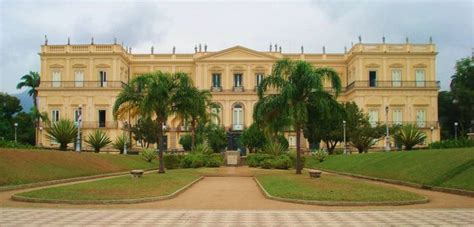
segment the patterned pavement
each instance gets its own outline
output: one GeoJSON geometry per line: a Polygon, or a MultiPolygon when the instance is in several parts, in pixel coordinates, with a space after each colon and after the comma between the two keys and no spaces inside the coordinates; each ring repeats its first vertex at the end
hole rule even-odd
{"type": "Polygon", "coordinates": [[[121,225],[193,226],[349,226],[385,226],[389,225],[404,226],[474,226],[474,209],[454,209],[382,211],[336,211],[332,212],[310,211],[228,211],[198,210],[176,210],[172,211],[158,210],[127,210],[83,209],[34,209],[0,208],[0,226],[58,226],[69,225],[73,226],[90,225],[104,226],[121,225]]]}

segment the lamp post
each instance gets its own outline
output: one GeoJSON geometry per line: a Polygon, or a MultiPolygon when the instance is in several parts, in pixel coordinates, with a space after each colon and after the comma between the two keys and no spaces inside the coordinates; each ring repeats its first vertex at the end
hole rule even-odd
{"type": "Polygon", "coordinates": [[[431,135],[431,143],[433,143],[433,135],[434,127],[432,126],[430,127],[431,135]]]}
{"type": "Polygon", "coordinates": [[[128,141],[127,139],[126,132],[128,125],[127,121],[124,121],[123,124],[123,137],[124,141],[123,154],[126,155],[127,153],[127,141],[128,141]]]}
{"type": "Polygon", "coordinates": [[[42,134],[43,128],[41,125],[39,128],[39,134],[40,132],[39,139],[39,145],[42,146],[42,134]]]}
{"type": "Polygon", "coordinates": [[[75,151],[77,152],[81,152],[81,138],[80,133],[82,117],[82,105],[79,105],[78,107],[77,124],[77,133],[76,146],[75,151]]]}
{"type": "Polygon", "coordinates": [[[347,154],[347,150],[346,137],[346,122],[347,121],[343,120],[343,130],[344,146],[344,154],[347,154]]]}
{"type": "Polygon", "coordinates": [[[454,122],[454,128],[455,136],[455,140],[457,140],[457,132],[458,122],[454,122]]]}
{"type": "Polygon", "coordinates": [[[386,140],[385,151],[389,151],[391,150],[390,147],[390,137],[389,132],[388,119],[389,107],[387,106],[385,107],[386,119],[386,140]]]}
{"type": "Polygon", "coordinates": [[[18,123],[15,122],[14,125],[15,131],[14,138],[16,144],[17,142],[17,131],[18,123]]]}

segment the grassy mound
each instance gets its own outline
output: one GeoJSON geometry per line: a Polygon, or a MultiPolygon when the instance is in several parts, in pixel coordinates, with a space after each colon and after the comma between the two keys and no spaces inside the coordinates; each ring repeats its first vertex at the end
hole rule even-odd
{"type": "Polygon", "coordinates": [[[31,191],[18,194],[20,196],[31,198],[44,199],[67,200],[79,201],[96,200],[134,199],[163,196],[171,194],[195,180],[199,178],[200,174],[195,169],[181,169],[179,170],[170,170],[165,174],[149,173],[138,179],[133,179],[129,176],[125,176],[89,182],[48,188],[31,191]]]}
{"type": "Polygon", "coordinates": [[[328,157],[323,163],[313,158],[308,159],[306,166],[310,168],[314,168],[338,171],[381,178],[398,180],[427,185],[454,188],[474,191],[474,148],[459,148],[457,149],[433,150],[409,151],[382,153],[374,153],[351,155],[337,155],[328,157]]]}
{"type": "Polygon", "coordinates": [[[36,150],[6,149],[0,149],[0,186],[15,185],[68,178],[93,175],[123,171],[134,169],[145,169],[157,167],[157,163],[151,163],[144,161],[142,157],[138,156],[130,156],[111,154],[82,153],[54,151],[36,150]]]}
{"type": "Polygon", "coordinates": [[[338,176],[325,174],[319,179],[310,179],[307,172],[301,175],[297,175],[292,171],[273,171],[266,174],[258,174],[257,178],[265,189],[270,195],[282,198],[291,199],[315,201],[348,202],[395,202],[421,200],[425,198],[414,193],[404,191],[389,187],[378,185],[361,180],[338,176]]]}

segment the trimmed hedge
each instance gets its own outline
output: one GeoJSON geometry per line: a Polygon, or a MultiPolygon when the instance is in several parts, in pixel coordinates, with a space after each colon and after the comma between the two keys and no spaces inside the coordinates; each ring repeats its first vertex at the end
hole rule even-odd
{"type": "Polygon", "coordinates": [[[181,160],[183,159],[184,155],[172,154],[167,154],[163,156],[165,167],[167,169],[175,169],[180,168],[181,160]]]}
{"type": "Polygon", "coordinates": [[[463,138],[462,139],[454,140],[453,139],[449,140],[443,140],[431,143],[429,146],[429,148],[434,149],[439,149],[454,148],[473,147],[474,147],[474,140],[471,140],[463,138]]]}
{"type": "Polygon", "coordinates": [[[186,155],[181,159],[180,166],[182,168],[191,168],[210,167],[218,167],[222,165],[223,164],[223,160],[220,154],[213,154],[195,153],[191,153],[186,155]]]}
{"type": "MultiPolygon", "coordinates": [[[[276,156],[268,154],[256,153],[254,154],[250,154],[247,156],[247,160],[246,160],[249,167],[261,167],[265,169],[269,169],[273,168],[278,169],[288,169],[293,167],[296,166],[296,156],[290,153],[276,156]]],[[[302,156],[302,161],[304,165],[305,160],[305,156],[302,156]]]]}

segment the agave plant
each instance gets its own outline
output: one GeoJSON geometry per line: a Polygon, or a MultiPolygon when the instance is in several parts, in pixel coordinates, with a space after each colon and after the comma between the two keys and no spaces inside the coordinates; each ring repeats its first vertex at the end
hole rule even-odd
{"type": "Polygon", "coordinates": [[[153,149],[150,148],[146,148],[142,150],[141,153],[140,153],[147,162],[151,162],[153,160],[157,157],[157,152],[153,149]]]}
{"type": "Polygon", "coordinates": [[[106,132],[100,130],[96,130],[94,131],[88,135],[87,139],[85,139],[85,142],[94,148],[94,150],[96,153],[100,152],[100,149],[108,145],[112,142],[107,135],[106,132]]]}
{"type": "Polygon", "coordinates": [[[286,150],[284,146],[279,143],[275,142],[270,142],[264,146],[263,151],[264,153],[277,156],[282,154],[287,151],[286,150]]]}
{"type": "Polygon", "coordinates": [[[425,133],[421,132],[415,125],[411,124],[406,124],[408,125],[403,125],[397,132],[394,136],[394,138],[405,146],[405,150],[410,150],[416,145],[421,144],[425,141],[426,137],[427,137],[425,133]]]}
{"type": "Polygon", "coordinates": [[[75,127],[73,122],[69,120],[60,120],[50,125],[52,126],[48,128],[46,128],[47,135],[46,136],[47,138],[60,144],[60,150],[66,150],[67,148],[67,144],[73,142],[77,135],[77,128],[75,127]]]}
{"type": "Polygon", "coordinates": [[[193,149],[192,147],[191,153],[196,153],[207,154],[211,154],[212,152],[212,151],[207,144],[201,143],[202,144],[197,144],[193,149]]]}
{"type": "Polygon", "coordinates": [[[130,149],[130,145],[129,141],[126,142],[126,140],[125,136],[121,135],[123,136],[117,136],[112,144],[112,147],[120,151],[120,153],[121,155],[124,151],[124,147],[125,143],[127,143],[127,150],[129,147],[130,149]]]}

